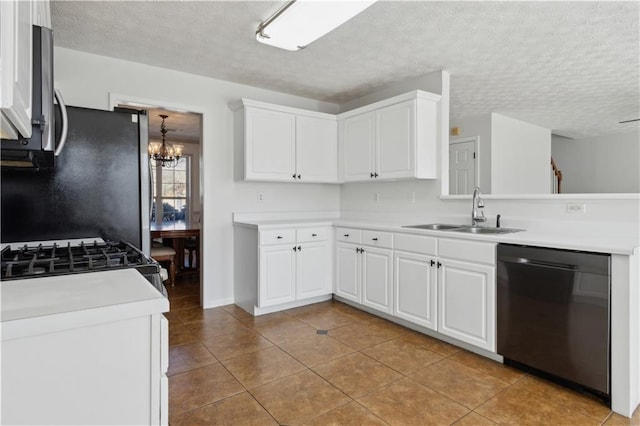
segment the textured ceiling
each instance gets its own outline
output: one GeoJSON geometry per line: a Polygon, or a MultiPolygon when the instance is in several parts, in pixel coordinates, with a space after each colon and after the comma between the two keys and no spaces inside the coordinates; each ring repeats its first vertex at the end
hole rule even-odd
{"type": "Polygon", "coordinates": [[[64,47],[251,85],[335,103],[348,101],[393,83],[445,68],[451,75],[451,115],[453,119],[492,112],[497,112],[546,127],[561,135],[572,137],[609,133],[637,127],[638,123],[621,125],[617,122],[640,117],[640,40],[638,2],[414,2],[380,1],[344,25],[299,52],[288,52],[258,43],[254,37],[256,27],[284,3],[271,1],[145,2],[100,1],[82,2],[53,0],[52,9],[55,44],[64,47]]]}

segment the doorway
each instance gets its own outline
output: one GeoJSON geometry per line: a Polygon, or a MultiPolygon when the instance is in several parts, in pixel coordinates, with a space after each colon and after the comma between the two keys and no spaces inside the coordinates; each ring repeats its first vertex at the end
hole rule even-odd
{"type": "Polygon", "coordinates": [[[459,195],[472,194],[474,187],[478,186],[477,179],[477,137],[471,138],[455,138],[450,140],[449,151],[449,195],[459,195]]]}

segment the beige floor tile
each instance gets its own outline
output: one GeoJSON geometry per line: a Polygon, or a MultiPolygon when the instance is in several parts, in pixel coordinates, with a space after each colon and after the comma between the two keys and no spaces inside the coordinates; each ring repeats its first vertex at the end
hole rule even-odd
{"type": "Polygon", "coordinates": [[[218,360],[224,360],[250,353],[272,346],[274,345],[263,337],[251,329],[245,328],[203,340],[202,342],[213,354],[218,360]]]}
{"type": "Polygon", "coordinates": [[[217,360],[200,342],[196,342],[177,346],[172,346],[169,350],[169,366],[167,375],[170,376],[179,373],[197,368],[217,362],[217,360]]]}
{"type": "Polygon", "coordinates": [[[191,411],[177,417],[171,422],[172,426],[196,426],[203,425],[235,426],[239,425],[246,426],[279,425],[258,402],[247,392],[242,393],[191,411]]]}
{"type": "Polygon", "coordinates": [[[276,347],[272,347],[261,350],[227,360],[222,362],[225,367],[248,389],[261,385],[306,369],[304,365],[297,361],[280,349],[276,347]]]}
{"type": "Polygon", "coordinates": [[[262,325],[254,327],[254,330],[275,344],[283,344],[304,338],[311,337],[317,334],[317,330],[314,328],[296,319],[292,319],[292,321],[283,322],[275,324],[262,325]]]}
{"type": "Polygon", "coordinates": [[[170,298],[170,310],[173,311],[190,308],[195,308],[199,307],[199,296],[194,296],[188,295],[190,296],[184,296],[180,297],[170,298]]]}
{"type": "Polygon", "coordinates": [[[315,367],[312,369],[329,382],[352,398],[356,398],[403,377],[403,375],[368,357],[360,353],[354,353],[315,367]]]}
{"type": "Polygon", "coordinates": [[[511,386],[474,410],[477,413],[499,424],[518,425],[526,426],[531,425],[577,425],[584,426],[601,424],[598,420],[594,418],[560,405],[549,399],[521,389],[515,389],[511,386]]]}
{"type": "Polygon", "coordinates": [[[421,368],[439,361],[444,358],[440,355],[412,342],[399,338],[397,338],[366,349],[361,352],[404,374],[410,374],[421,368]]]}
{"type": "Polygon", "coordinates": [[[169,321],[169,346],[175,346],[190,343],[196,342],[197,338],[192,334],[189,331],[182,323],[173,321],[169,321]]]}
{"type": "Polygon", "coordinates": [[[496,378],[512,384],[524,376],[524,373],[508,366],[465,350],[460,350],[449,357],[449,358],[474,369],[485,372],[496,378]]]}
{"type": "Polygon", "coordinates": [[[222,306],[221,308],[233,316],[237,319],[242,320],[252,318],[254,317],[249,313],[243,309],[236,305],[225,305],[227,306],[222,306]]]}
{"type": "Polygon", "coordinates": [[[296,316],[296,318],[319,330],[329,330],[358,322],[361,322],[356,316],[334,310],[326,310],[328,311],[306,313],[296,316]]]}
{"type": "Polygon", "coordinates": [[[497,425],[497,423],[485,418],[474,412],[471,412],[455,423],[454,422],[454,426],[488,426],[497,425]]]}
{"type": "Polygon", "coordinates": [[[298,340],[292,341],[279,345],[279,347],[301,362],[310,367],[324,363],[354,352],[354,349],[326,335],[316,335],[310,337],[298,340]]]}
{"type": "Polygon", "coordinates": [[[184,324],[192,322],[205,321],[215,321],[223,323],[227,321],[236,320],[233,316],[221,308],[203,309],[200,306],[176,310],[176,314],[184,324]]]}
{"type": "Polygon", "coordinates": [[[343,393],[308,369],[301,372],[250,390],[258,402],[281,424],[291,425],[303,423],[318,415],[329,411],[347,403],[351,400],[343,393]]]}
{"type": "Polygon", "coordinates": [[[289,315],[282,312],[276,312],[269,314],[263,315],[242,320],[243,323],[249,327],[253,328],[270,325],[275,325],[290,322],[300,322],[289,315]]]}
{"type": "Polygon", "coordinates": [[[370,323],[389,331],[395,331],[397,335],[403,335],[407,334],[414,333],[414,331],[408,328],[383,318],[375,316],[370,316],[366,321],[370,323]]]}
{"type": "Polygon", "coordinates": [[[514,389],[523,389],[540,396],[552,400],[556,403],[590,416],[594,417],[602,422],[607,418],[611,411],[605,404],[598,400],[542,379],[527,375],[513,385],[514,389]]]}
{"type": "Polygon", "coordinates": [[[222,320],[212,319],[203,320],[184,323],[184,326],[199,340],[208,340],[223,334],[227,334],[233,332],[239,332],[249,329],[242,322],[230,316],[229,319],[222,320]]]}
{"type": "Polygon", "coordinates": [[[411,332],[403,336],[403,339],[407,340],[425,347],[430,350],[446,357],[447,357],[461,350],[461,349],[455,346],[434,338],[421,333],[415,332],[411,332]]]}
{"type": "Polygon", "coordinates": [[[437,363],[428,366],[412,374],[411,377],[418,382],[430,388],[471,409],[475,408],[509,386],[509,383],[494,378],[488,374],[471,368],[464,365],[448,359],[445,359],[437,363]]]}
{"type": "Polygon", "coordinates": [[[620,415],[616,413],[611,413],[611,414],[604,423],[605,426],[640,426],[640,408],[638,408],[632,418],[628,418],[620,415]]]}
{"type": "Polygon", "coordinates": [[[360,350],[389,340],[399,335],[398,331],[384,327],[378,326],[372,323],[366,322],[359,322],[330,330],[328,335],[350,346],[360,350]]]}
{"type": "Polygon", "coordinates": [[[214,364],[185,372],[169,377],[169,401],[170,421],[180,414],[245,391],[242,385],[219,363],[214,364]]]}
{"type": "Polygon", "coordinates": [[[314,418],[305,424],[307,426],[343,426],[347,425],[352,426],[383,426],[387,424],[356,402],[352,402],[314,418]]]}
{"type": "Polygon", "coordinates": [[[450,425],[468,413],[468,409],[409,379],[405,378],[366,395],[358,400],[362,405],[383,420],[392,425],[406,426],[411,425],[450,425]]]}
{"type": "Polygon", "coordinates": [[[332,311],[336,306],[334,301],[330,300],[328,301],[322,302],[289,309],[283,312],[287,314],[292,316],[297,317],[301,315],[313,313],[322,313],[332,311]]]}

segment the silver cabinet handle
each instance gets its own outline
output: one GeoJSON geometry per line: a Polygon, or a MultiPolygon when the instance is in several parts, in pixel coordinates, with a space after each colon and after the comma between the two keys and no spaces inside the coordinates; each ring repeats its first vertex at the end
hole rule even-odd
{"type": "Polygon", "coordinates": [[[56,88],[55,93],[55,98],[60,108],[62,125],[60,139],[58,143],[54,152],[54,156],[59,156],[66,143],[67,139],[68,129],[68,118],[66,106],[60,93],[56,88]]]}

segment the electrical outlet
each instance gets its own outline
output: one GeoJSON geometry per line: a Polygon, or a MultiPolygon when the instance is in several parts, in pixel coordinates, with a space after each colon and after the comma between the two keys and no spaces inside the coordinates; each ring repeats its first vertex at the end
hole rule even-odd
{"type": "Polygon", "coordinates": [[[264,194],[260,192],[258,192],[257,195],[257,202],[260,203],[264,200],[264,194]]]}
{"type": "Polygon", "coordinates": [[[374,200],[376,203],[379,202],[380,198],[380,194],[378,193],[374,193],[374,200]]]}
{"type": "Polygon", "coordinates": [[[566,209],[568,214],[584,214],[586,211],[586,205],[583,203],[568,203],[566,209]]]}
{"type": "Polygon", "coordinates": [[[410,199],[411,203],[415,203],[416,201],[416,196],[415,192],[412,192],[408,195],[410,195],[410,199]]]}

